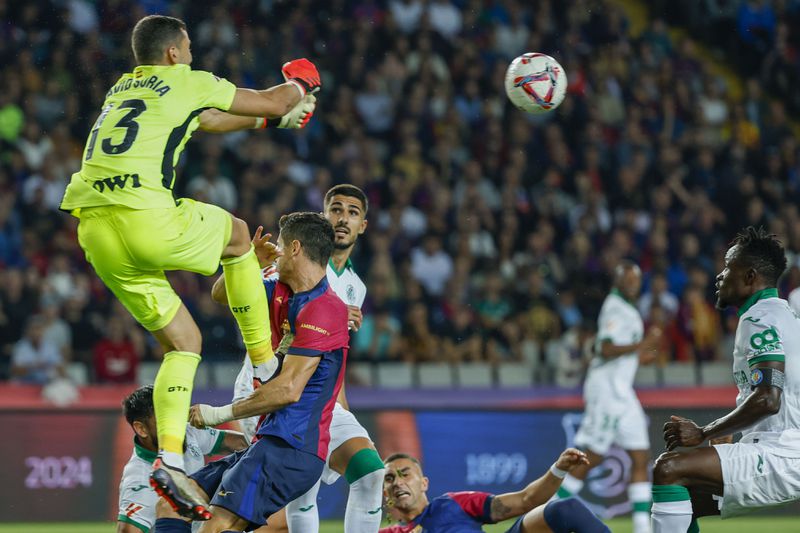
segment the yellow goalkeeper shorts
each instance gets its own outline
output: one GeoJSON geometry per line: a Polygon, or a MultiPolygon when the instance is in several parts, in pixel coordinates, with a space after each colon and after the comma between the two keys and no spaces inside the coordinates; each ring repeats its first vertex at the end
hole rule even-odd
{"type": "Polygon", "coordinates": [[[121,206],[109,206],[81,209],[78,230],[78,239],[88,261],[102,280],[141,325],[151,331],[162,329],[172,320],[180,307],[181,301],[167,280],[164,271],[179,270],[211,275],[217,271],[222,253],[230,240],[232,228],[232,217],[228,212],[216,206],[182,198],[176,207],[137,210],[121,206]]]}

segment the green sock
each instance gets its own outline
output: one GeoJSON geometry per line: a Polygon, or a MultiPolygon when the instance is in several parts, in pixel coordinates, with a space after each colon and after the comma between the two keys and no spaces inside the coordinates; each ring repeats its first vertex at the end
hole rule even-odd
{"type": "Polygon", "coordinates": [[[159,448],[165,451],[182,455],[195,372],[201,358],[199,354],[189,352],[173,351],[166,354],[154,382],[153,400],[157,426],[159,448]]]}

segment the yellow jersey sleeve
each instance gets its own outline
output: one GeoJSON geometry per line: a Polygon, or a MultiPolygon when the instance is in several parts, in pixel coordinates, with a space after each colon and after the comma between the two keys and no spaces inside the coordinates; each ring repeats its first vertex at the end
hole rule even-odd
{"type": "Polygon", "coordinates": [[[214,108],[226,111],[231,107],[235,94],[236,86],[227,80],[216,76],[209,72],[205,71],[193,70],[190,74],[189,86],[193,88],[198,98],[197,108],[214,108]]]}
{"type": "Polygon", "coordinates": [[[188,65],[139,65],[130,73],[123,75],[107,93],[103,106],[88,135],[80,171],[72,175],[60,208],[78,215],[80,208],[100,206],[118,205],[136,209],[160,208],[174,206],[175,202],[172,192],[176,177],[175,168],[187,142],[199,125],[199,116],[205,109],[214,108],[228,111],[234,99],[236,88],[232,83],[209,72],[192,70],[188,65]]]}

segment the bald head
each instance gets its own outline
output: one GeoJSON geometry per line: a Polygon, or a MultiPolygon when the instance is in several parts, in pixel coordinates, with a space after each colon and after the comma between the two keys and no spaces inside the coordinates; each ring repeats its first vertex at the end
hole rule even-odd
{"type": "Polygon", "coordinates": [[[614,286],[627,299],[632,301],[638,298],[641,287],[641,271],[637,264],[629,260],[624,260],[619,263],[615,269],[614,286]]]}

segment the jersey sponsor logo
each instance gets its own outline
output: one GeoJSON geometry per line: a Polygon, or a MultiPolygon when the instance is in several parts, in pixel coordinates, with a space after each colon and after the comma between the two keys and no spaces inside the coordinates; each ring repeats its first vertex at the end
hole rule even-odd
{"type": "Polygon", "coordinates": [[[113,192],[116,189],[123,189],[127,186],[129,178],[131,181],[131,188],[137,188],[141,187],[140,179],[138,174],[125,174],[97,180],[93,182],[92,187],[102,194],[107,188],[109,192],[113,192]]]}
{"type": "Polygon", "coordinates": [[[750,346],[756,351],[751,356],[756,356],[773,351],[778,350],[781,346],[781,341],[775,327],[770,327],[761,332],[754,333],[750,338],[750,346]]]}
{"type": "Polygon", "coordinates": [[[307,323],[301,323],[300,328],[312,330],[324,335],[329,336],[329,332],[325,329],[315,325],[307,323]]]}

